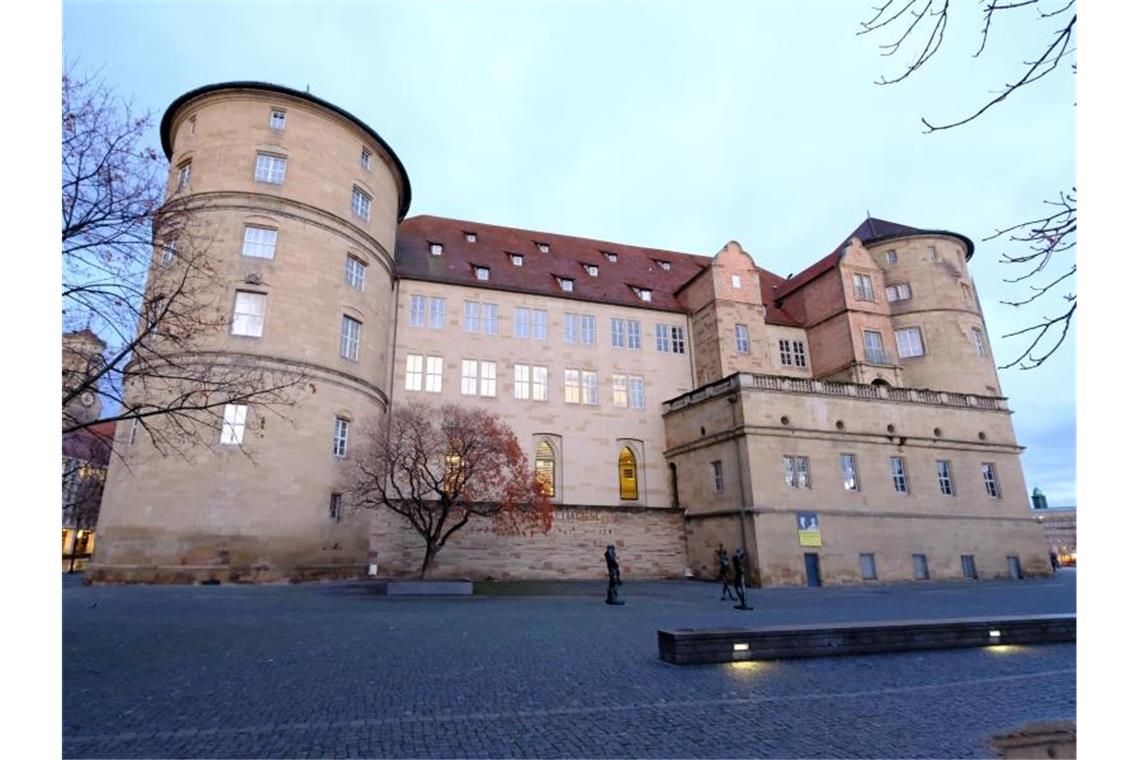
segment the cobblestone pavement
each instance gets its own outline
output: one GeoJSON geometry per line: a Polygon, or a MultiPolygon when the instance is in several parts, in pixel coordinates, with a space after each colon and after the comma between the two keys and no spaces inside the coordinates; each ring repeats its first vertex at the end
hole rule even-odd
{"type": "Polygon", "coordinates": [[[63,593],[63,753],[65,757],[313,757],[334,756],[481,757],[976,757],[989,755],[986,737],[1032,721],[1075,717],[1075,647],[1069,644],[681,667],[658,660],[655,629],[1075,611],[1075,570],[1065,570],[1053,579],[970,583],[920,583],[872,587],[755,590],[748,598],[756,610],[742,613],[719,601],[719,584],[692,582],[626,582],[626,607],[604,606],[604,582],[495,586],[494,595],[457,599],[386,598],[368,583],[201,587],[86,587],[66,578],[63,593]]]}

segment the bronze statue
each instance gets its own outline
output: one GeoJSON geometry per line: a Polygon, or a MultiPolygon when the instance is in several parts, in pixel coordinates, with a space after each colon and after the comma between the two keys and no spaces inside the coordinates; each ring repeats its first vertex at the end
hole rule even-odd
{"type": "Polygon", "coordinates": [[[739,598],[739,603],[733,608],[741,610],[751,610],[752,608],[746,604],[745,592],[744,587],[747,570],[747,563],[746,554],[743,549],[738,549],[733,556],[732,562],[735,573],[734,581],[734,585],[739,598]]]}
{"type": "Polygon", "coordinates": [[[722,582],[722,594],[721,601],[728,600],[737,601],[730,587],[730,563],[727,551],[722,543],[719,547],[716,553],[719,573],[719,577],[722,582]]]}
{"type": "Polygon", "coordinates": [[[620,566],[617,560],[616,551],[614,545],[608,545],[604,554],[608,573],[608,584],[606,600],[606,604],[613,605],[624,605],[625,602],[617,598],[618,593],[616,588],[622,584],[620,576],[620,566]]]}

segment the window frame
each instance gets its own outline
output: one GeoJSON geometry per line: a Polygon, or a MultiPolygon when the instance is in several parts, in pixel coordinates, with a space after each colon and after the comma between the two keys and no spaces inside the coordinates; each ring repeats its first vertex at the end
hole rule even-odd
{"type": "Polygon", "coordinates": [[[842,453],[841,451],[840,456],[841,479],[845,491],[856,493],[861,490],[858,472],[857,456],[852,453],[842,453]],[[850,462],[850,471],[848,471],[847,464],[848,459],[850,462]]]}
{"type": "Polygon", "coordinates": [[[852,272],[852,279],[854,300],[875,303],[873,281],[869,274],[857,272],[852,272]]]}
{"type": "Polygon", "coordinates": [[[288,161],[287,157],[268,152],[258,151],[256,154],[254,179],[257,183],[283,186],[286,177],[288,161]]]}
{"type": "Polygon", "coordinates": [[[420,354],[407,353],[406,357],[405,366],[405,391],[419,392],[423,390],[424,370],[424,356],[420,354]]]}
{"type": "Polygon", "coordinates": [[[347,449],[350,426],[350,422],[347,418],[336,416],[334,423],[333,454],[336,458],[343,459],[347,458],[347,449]]]}
{"type": "Polygon", "coordinates": [[[233,312],[230,335],[242,337],[253,337],[258,338],[263,337],[267,314],[268,294],[256,291],[238,290],[235,293],[233,312]],[[243,295],[247,299],[253,296],[255,301],[261,305],[260,312],[238,312],[239,302],[243,301],[243,295]],[[238,332],[239,315],[244,318],[239,323],[244,324],[256,325],[256,332],[238,332]]]}
{"type": "Polygon", "coordinates": [[[713,480],[714,492],[719,493],[724,493],[724,479],[723,462],[720,460],[715,460],[710,463],[713,471],[713,480]]]}
{"type": "Polygon", "coordinates": [[[983,485],[988,496],[992,499],[997,500],[1001,499],[1001,490],[996,468],[996,463],[992,462],[982,462],[981,466],[983,485]]]}
{"type": "Polygon", "coordinates": [[[785,483],[788,487],[807,490],[811,489],[810,466],[809,457],[793,455],[783,455],[785,483]]]}
{"type": "Polygon", "coordinates": [[[936,472],[940,493],[946,496],[956,496],[956,491],[954,487],[952,467],[949,460],[936,460],[936,472]]]}
{"type": "Polygon", "coordinates": [[[426,325],[427,305],[427,297],[420,294],[410,294],[409,309],[409,327],[422,328],[426,325]]]}
{"type": "Polygon", "coordinates": [[[895,329],[894,331],[899,359],[917,358],[925,355],[925,346],[921,328],[917,326],[912,326],[895,329]],[[912,342],[913,338],[917,335],[917,353],[904,353],[903,347],[905,342],[901,339],[903,335],[907,336],[906,344],[908,352],[913,350],[914,346],[912,342]]]}
{"type": "Polygon", "coordinates": [[[497,362],[493,361],[479,360],[479,396],[485,398],[493,398],[497,396],[497,362]]]}
{"type": "Polygon", "coordinates": [[[443,363],[443,358],[439,356],[426,355],[424,358],[424,391],[431,393],[442,393],[443,363]]]}
{"type": "Polygon", "coordinates": [[[737,323],[734,326],[735,345],[737,354],[744,355],[750,354],[751,342],[747,324],[737,323]]]}
{"type": "Polygon", "coordinates": [[[243,442],[245,425],[248,413],[248,405],[234,404],[226,404],[223,409],[223,416],[219,444],[241,446],[243,442]]]}
{"type": "Polygon", "coordinates": [[[370,222],[371,206],[373,199],[370,194],[353,184],[351,199],[351,208],[353,215],[366,222],[370,222]]]}
{"type": "Polygon", "coordinates": [[[446,324],[446,297],[433,296],[428,298],[428,319],[427,323],[428,329],[435,330],[441,330],[445,328],[446,324]]]}
{"type": "Polygon", "coordinates": [[[360,347],[363,322],[347,314],[342,314],[342,319],[340,349],[340,357],[352,361],[359,361],[360,347]]]}
{"type": "Polygon", "coordinates": [[[276,131],[284,131],[286,124],[286,112],[282,109],[276,108],[272,108],[270,113],[269,124],[270,128],[276,131]]]}
{"type": "Polygon", "coordinates": [[[355,290],[363,292],[365,288],[365,284],[367,264],[359,258],[351,254],[346,254],[345,271],[345,283],[355,290]]]}
{"type": "Polygon", "coordinates": [[[894,492],[909,495],[910,491],[908,474],[904,457],[890,457],[890,468],[894,492]]]}
{"type": "Polygon", "coordinates": [[[863,346],[865,361],[871,364],[882,365],[889,365],[892,363],[889,355],[886,351],[882,332],[877,330],[873,330],[863,329],[863,346]],[[868,338],[875,335],[879,344],[877,348],[869,345],[868,338]]]}

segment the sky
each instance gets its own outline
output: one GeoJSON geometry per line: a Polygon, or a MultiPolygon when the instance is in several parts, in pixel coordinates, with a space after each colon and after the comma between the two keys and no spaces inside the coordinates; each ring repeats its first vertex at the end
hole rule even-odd
{"type": "MultiPolygon", "coordinates": [[[[1002,254],[1022,251],[1001,239],[985,241],[997,229],[1040,216],[1046,200],[1076,185],[1074,78],[1066,65],[962,128],[924,135],[920,119],[954,121],[974,111],[1005,82],[1022,74],[1019,62],[1037,55],[1061,23],[1037,20],[1035,9],[998,18],[984,53],[975,59],[982,23],[975,3],[954,3],[942,48],[922,70],[898,85],[878,86],[875,80],[898,72],[904,61],[880,55],[890,35],[856,35],[870,15],[871,0],[817,2],[717,3],[452,3],[316,4],[63,3],[64,59],[100,73],[109,85],[157,118],[178,95],[205,83],[257,79],[306,90],[349,111],[384,136],[409,171],[413,197],[409,215],[430,214],[706,255],[737,239],[760,266],[782,275],[800,271],[831,251],[868,215],[918,227],[948,229],[969,236],[977,246],[971,265],[998,365],[1014,360],[1023,344],[999,337],[1061,310],[1057,300],[1019,310],[1000,303],[1025,297],[1024,287],[1005,282],[1020,272],[998,262],[1002,254]]],[[[1002,390],[1010,399],[1028,487],[1040,486],[1054,506],[1076,503],[1075,334],[1038,370],[1001,369],[1002,390]]]]}

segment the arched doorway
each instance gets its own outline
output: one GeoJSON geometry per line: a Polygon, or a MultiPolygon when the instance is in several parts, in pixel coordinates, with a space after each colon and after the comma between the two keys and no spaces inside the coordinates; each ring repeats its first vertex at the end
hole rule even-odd
{"type": "Polygon", "coordinates": [[[544,440],[539,442],[536,451],[536,476],[543,485],[544,493],[549,497],[553,498],[556,494],[556,465],[554,449],[548,441],[544,440]]]}
{"type": "Polygon", "coordinates": [[[632,450],[627,446],[622,448],[618,458],[619,472],[619,494],[621,500],[638,500],[639,493],[636,458],[632,450]]]}

